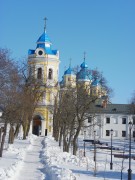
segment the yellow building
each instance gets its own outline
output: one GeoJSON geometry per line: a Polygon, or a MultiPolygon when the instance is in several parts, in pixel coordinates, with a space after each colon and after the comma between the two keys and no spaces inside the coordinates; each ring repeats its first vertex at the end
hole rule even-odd
{"type": "Polygon", "coordinates": [[[37,41],[37,45],[35,50],[31,50],[31,48],[28,52],[28,59],[29,73],[36,79],[42,82],[39,91],[42,91],[43,93],[42,97],[41,97],[37,107],[34,114],[32,124],[32,133],[36,135],[47,135],[47,132],[51,132],[52,131],[52,127],[53,117],[52,111],[54,103],[54,100],[57,94],[58,90],[58,84],[59,64],[60,63],[59,56],[59,51],[57,50],[52,50],[52,44],[50,39],[46,32],[46,25],[45,23],[44,31],[37,41]]]}
{"type": "MultiPolygon", "coordinates": [[[[59,68],[60,59],[59,61],[59,51],[57,50],[52,50],[52,44],[50,39],[46,32],[46,18],[45,20],[45,25],[43,34],[41,35],[37,41],[37,44],[36,49],[32,50],[30,49],[28,53],[28,69],[29,75],[41,83],[39,90],[42,94],[38,103],[38,105],[35,110],[32,122],[32,133],[36,135],[47,135],[48,132],[52,132],[53,124],[53,109],[55,101],[55,97],[59,94],[58,84],[59,68]]],[[[70,63],[69,67],[64,73],[62,81],[60,83],[60,87],[62,91],[66,90],[68,88],[75,88],[77,84],[82,85],[86,88],[88,93],[94,95],[92,96],[96,96],[98,95],[100,99],[102,96],[106,96],[106,92],[102,87],[100,83],[98,78],[93,77],[85,61],[85,54],[84,56],[84,60],[82,64],[80,66],[80,70],[75,75],[70,63]]]]}

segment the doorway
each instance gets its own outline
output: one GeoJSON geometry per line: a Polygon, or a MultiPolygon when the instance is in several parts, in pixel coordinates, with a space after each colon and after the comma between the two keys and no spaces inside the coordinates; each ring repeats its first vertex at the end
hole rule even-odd
{"type": "Polygon", "coordinates": [[[36,115],[33,119],[33,131],[32,132],[33,134],[38,136],[41,135],[41,117],[38,115],[36,115]]]}

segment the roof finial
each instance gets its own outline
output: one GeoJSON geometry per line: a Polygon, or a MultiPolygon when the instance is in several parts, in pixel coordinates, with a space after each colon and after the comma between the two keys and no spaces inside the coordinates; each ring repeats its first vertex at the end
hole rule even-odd
{"type": "Polygon", "coordinates": [[[84,61],[85,63],[86,56],[86,52],[84,50],[84,61]]]}
{"type": "Polygon", "coordinates": [[[66,71],[66,66],[64,66],[64,71],[66,71]]]}
{"type": "Polygon", "coordinates": [[[72,58],[70,58],[69,68],[70,67],[71,69],[71,64],[72,58]]]}
{"type": "Polygon", "coordinates": [[[45,21],[44,28],[44,32],[46,32],[46,21],[49,20],[45,17],[43,20],[45,21]]]}

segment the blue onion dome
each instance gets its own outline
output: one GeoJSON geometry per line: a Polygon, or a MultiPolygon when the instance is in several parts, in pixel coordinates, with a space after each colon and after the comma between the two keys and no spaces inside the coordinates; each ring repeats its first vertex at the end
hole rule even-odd
{"type": "Polygon", "coordinates": [[[88,66],[85,61],[79,66],[82,68],[88,68],[88,66]]]}
{"type": "Polygon", "coordinates": [[[89,81],[92,80],[92,76],[90,70],[89,71],[88,66],[85,61],[80,65],[81,69],[77,74],[77,79],[85,81],[89,81]]]}
{"type": "Polygon", "coordinates": [[[82,80],[89,80],[89,82],[92,78],[91,73],[88,71],[90,70],[82,69],[78,72],[77,77],[77,79],[82,80]]]}
{"type": "Polygon", "coordinates": [[[69,67],[64,73],[64,75],[74,75],[74,73],[71,67],[69,65],[69,67]]]}
{"type": "Polygon", "coordinates": [[[100,81],[98,78],[99,77],[95,77],[92,83],[90,84],[93,86],[101,86],[100,81]]]}
{"type": "MultiPolygon", "coordinates": [[[[58,51],[59,50],[52,50],[52,45],[51,41],[49,37],[46,33],[46,31],[44,31],[44,32],[39,38],[37,41],[37,45],[36,49],[39,48],[40,48],[44,49],[46,54],[55,55],[57,55],[58,51]]],[[[34,54],[34,51],[33,50],[29,50],[29,53],[28,51],[29,55],[34,54]]]]}
{"type": "Polygon", "coordinates": [[[42,43],[46,43],[44,42],[51,43],[51,41],[49,37],[46,33],[45,31],[39,38],[37,41],[37,44],[42,43]]]}

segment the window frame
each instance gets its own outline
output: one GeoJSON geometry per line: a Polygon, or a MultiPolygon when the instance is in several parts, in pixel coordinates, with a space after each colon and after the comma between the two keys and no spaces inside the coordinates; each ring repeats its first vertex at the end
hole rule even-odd
{"type": "Polygon", "coordinates": [[[126,137],[126,131],[122,131],[122,137],[126,137]]]}
{"type": "Polygon", "coordinates": [[[110,136],[110,130],[106,130],[106,136],[110,136]]]}
{"type": "Polygon", "coordinates": [[[122,118],[122,124],[126,124],[127,122],[127,118],[123,117],[122,118]]]}
{"type": "Polygon", "coordinates": [[[110,124],[110,117],[106,117],[106,124],[110,124]],[[108,121],[109,119],[109,123],[108,121]]]}
{"type": "Polygon", "coordinates": [[[42,79],[42,68],[40,66],[37,70],[37,79],[40,79],[38,80],[42,79]]]}
{"type": "Polygon", "coordinates": [[[50,68],[48,70],[48,79],[51,80],[53,79],[53,70],[54,69],[50,68]]]}

